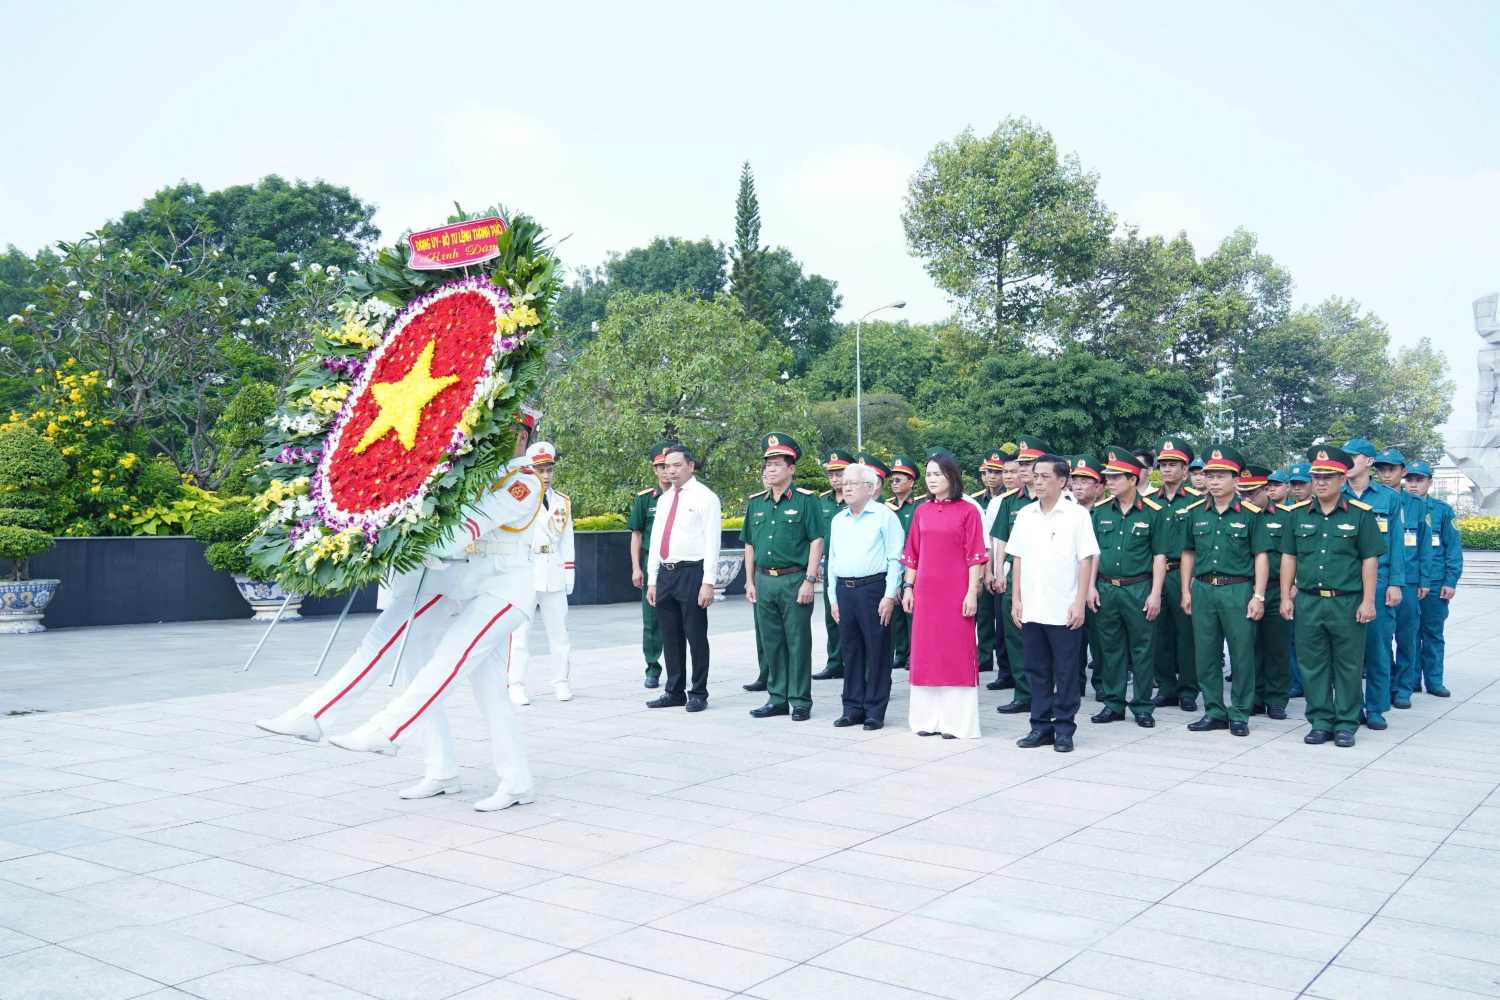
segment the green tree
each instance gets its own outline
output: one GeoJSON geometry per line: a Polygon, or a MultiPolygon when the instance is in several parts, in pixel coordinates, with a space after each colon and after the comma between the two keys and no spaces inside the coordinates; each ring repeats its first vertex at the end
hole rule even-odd
{"type": "Polygon", "coordinates": [[[742,165],[736,202],[735,241],[730,253],[730,288],[747,315],[758,318],[763,316],[765,307],[762,273],[762,261],[766,249],[760,242],[761,222],[753,175],[748,159],[742,165]]]}
{"type": "Polygon", "coordinates": [[[1059,157],[1051,134],[1021,117],[1004,119],[990,136],[978,137],[968,128],[952,141],[937,144],[910,183],[903,218],[908,245],[940,287],[958,298],[979,328],[999,334],[1028,328],[1056,292],[1092,275],[1113,229],[1113,218],[1096,196],[1096,177],[1084,171],[1074,156],[1059,157]]]}
{"type": "Polygon", "coordinates": [[[791,373],[799,375],[832,344],[838,330],[834,317],[842,301],[836,290],[836,283],[817,274],[804,275],[802,266],[784,246],[763,253],[758,264],[762,313],[753,316],[792,351],[791,373]]]}
{"type": "Polygon", "coordinates": [[[1178,341],[1184,308],[1197,276],[1198,263],[1191,243],[1183,233],[1169,241],[1157,235],[1143,237],[1133,226],[1109,241],[1094,273],[1055,299],[1048,311],[1047,329],[1056,330],[1059,340],[1084,344],[1100,356],[1147,366],[1169,364],[1178,341]]]}
{"type": "MultiPolygon", "coordinates": [[[[920,324],[878,321],[863,322],[860,335],[860,365],[863,391],[867,397],[872,393],[888,392],[912,401],[919,397],[921,388],[945,363],[945,343],[963,337],[955,323],[920,324]]],[[[828,349],[813,362],[801,382],[814,400],[852,398],[855,394],[855,331],[852,324],[842,328],[828,349]]]]}
{"type": "Polygon", "coordinates": [[[657,293],[615,295],[598,335],[545,393],[548,430],[560,452],[560,479],[581,515],[623,511],[645,476],[642,457],[654,441],[673,436],[689,444],[699,459],[705,479],[721,496],[726,514],[736,512],[750,492],[759,491],[760,437],[771,430],[784,431],[809,447],[814,438],[807,397],[781,373],[790,366],[790,352],[770,339],[762,326],[746,318],[739,302],[727,294],[711,299],[657,293]]]}
{"type": "Polygon", "coordinates": [[[1207,393],[1219,368],[1235,369],[1240,352],[1254,338],[1282,323],[1290,313],[1291,277],[1272,257],[1259,251],[1256,236],[1241,227],[1196,267],[1192,286],[1179,313],[1177,337],[1171,352],[1171,362],[1186,371],[1199,390],[1207,393]]]}
{"type": "MultiPolygon", "coordinates": [[[[894,454],[919,454],[922,448],[922,435],[914,419],[915,410],[908,400],[894,392],[864,393],[862,404],[865,449],[887,460],[894,454]]],[[[816,449],[821,454],[832,447],[853,448],[856,442],[856,402],[853,397],[817,401],[812,404],[812,418],[817,430],[816,449]]]]}
{"type": "Polygon", "coordinates": [[[1384,444],[1401,448],[1409,461],[1420,458],[1436,464],[1441,459],[1444,447],[1443,436],[1440,429],[1452,413],[1454,386],[1445,356],[1434,347],[1430,339],[1424,337],[1415,346],[1398,349],[1391,366],[1385,405],[1380,410],[1379,433],[1384,444]]]}
{"type": "MultiPolygon", "coordinates": [[[[205,191],[200,184],[184,182],[161,190],[102,230],[110,239],[129,246],[147,236],[162,242],[179,242],[185,234],[197,232],[213,252],[207,266],[214,277],[230,276],[263,282],[270,273],[287,274],[293,261],[331,265],[348,271],[366,257],[380,234],[372,221],[376,207],[362,201],[344,187],[323,182],[288,181],[271,174],[254,184],[236,185],[217,191],[205,191]]],[[[272,298],[279,298],[280,289],[271,287],[272,298]]]]}
{"type": "Polygon", "coordinates": [[[38,267],[30,257],[13,246],[8,246],[0,259],[0,412],[8,412],[24,405],[34,390],[32,372],[36,365],[34,336],[19,322],[6,322],[7,317],[18,321],[35,308],[35,289],[40,280],[38,267]]]}
{"type": "Polygon", "coordinates": [[[724,248],[706,237],[696,241],[670,237],[657,237],[648,246],[634,249],[610,259],[604,267],[613,293],[682,293],[705,299],[713,298],[725,289],[727,260],[724,248]]]}

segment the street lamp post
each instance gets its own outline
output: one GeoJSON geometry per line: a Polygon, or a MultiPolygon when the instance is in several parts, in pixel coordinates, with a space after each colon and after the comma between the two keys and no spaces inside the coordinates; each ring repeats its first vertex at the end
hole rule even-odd
{"type": "Polygon", "coordinates": [[[862,436],[862,381],[861,358],[861,328],[863,320],[876,313],[888,309],[904,309],[906,305],[905,300],[898,300],[881,306],[871,310],[856,320],[856,450],[863,451],[862,436]]]}

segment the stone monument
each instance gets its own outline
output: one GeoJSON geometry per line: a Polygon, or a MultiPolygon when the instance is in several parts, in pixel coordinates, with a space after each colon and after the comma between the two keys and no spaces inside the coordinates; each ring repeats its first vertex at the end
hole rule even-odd
{"type": "Polygon", "coordinates": [[[1473,301],[1475,330],[1484,343],[1477,352],[1478,379],[1476,389],[1475,425],[1471,431],[1458,431],[1447,449],[1455,464],[1474,484],[1472,491],[1477,513],[1500,515],[1500,293],[1492,293],[1473,301]]]}

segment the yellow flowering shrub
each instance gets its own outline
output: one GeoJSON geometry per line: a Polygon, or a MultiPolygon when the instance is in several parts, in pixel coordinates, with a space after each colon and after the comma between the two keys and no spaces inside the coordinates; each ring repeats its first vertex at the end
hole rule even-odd
{"type": "Polygon", "coordinates": [[[1454,520],[1465,549],[1500,551],[1500,517],[1477,515],[1454,520]]]}

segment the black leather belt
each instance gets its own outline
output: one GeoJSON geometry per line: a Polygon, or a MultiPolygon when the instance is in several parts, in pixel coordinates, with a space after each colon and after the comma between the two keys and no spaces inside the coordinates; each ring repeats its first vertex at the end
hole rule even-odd
{"type": "Polygon", "coordinates": [[[697,566],[702,566],[703,560],[685,560],[673,562],[664,562],[660,564],[660,568],[670,571],[675,571],[682,568],[697,566]]]}
{"type": "Polygon", "coordinates": [[[852,588],[878,583],[883,584],[886,578],[885,574],[874,574],[860,577],[840,578],[838,582],[840,586],[852,588]]]}
{"type": "Polygon", "coordinates": [[[1180,566],[1180,560],[1168,560],[1166,564],[1166,571],[1170,573],[1178,570],[1180,566]]]}
{"type": "Polygon", "coordinates": [[[1363,593],[1361,591],[1347,590],[1340,590],[1328,588],[1318,588],[1309,590],[1298,590],[1299,594],[1304,593],[1322,598],[1330,598],[1342,596],[1352,596],[1363,593]]]}
{"type": "Polygon", "coordinates": [[[806,566],[772,567],[764,567],[757,565],[755,572],[773,577],[779,577],[788,575],[801,574],[806,572],[806,566]]]}
{"type": "Polygon", "coordinates": [[[1122,587],[1151,579],[1151,574],[1140,574],[1126,577],[1100,577],[1101,581],[1105,582],[1117,587],[1122,587]]]}
{"type": "Polygon", "coordinates": [[[1248,576],[1242,576],[1211,574],[1206,574],[1195,577],[1198,581],[1215,587],[1252,582],[1252,578],[1248,576]]]}

